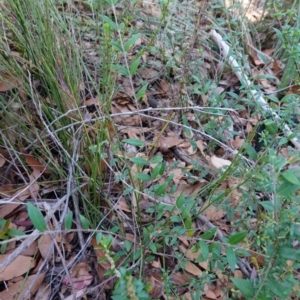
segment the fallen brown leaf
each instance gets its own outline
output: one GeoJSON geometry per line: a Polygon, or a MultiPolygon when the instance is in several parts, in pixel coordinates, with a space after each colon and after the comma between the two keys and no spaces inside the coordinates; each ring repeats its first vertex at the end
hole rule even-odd
{"type": "Polygon", "coordinates": [[[4,218],[10,214],[20,206],[20,204],[3,204],[5,205],[1,206],[0,211],[0,218],[4,218]]]}
{"type": "MultiPolygon", "coordinates": [[[[30,269],[34,268],[36,264],[36,260],[31,257],[30,257],[19,255],[11,264],[4,268],[0,268],[0,280],[4,280],[6,281],[24,274],[30,270],[30,269]]],[[[1,263],[10,255],[0,255],[0,263],[1,263]]]]}
{"type": "MultiPolygon", "coordinates": [[[[93,280],[93,276],[90,274],[91,268],[87,263],[83,262],[74,266],[70,272],[72,284],[75,290],[81,290],[85,288],[91,284],[93,280]]],[[[66,276],[62,281],[64,285],[69,285],[70,283],[68,277],[66,276]]]]}
{"type": "Polygon", "coordinates": [[[222,168],[226,166],[229,166],[231,163],[231,161],[221,158],[218,157],[214,155],[213,154],[210,160],[211,164],[216,168],[218,169],[222,168]]]}
{"type": "Polygon", "coordinates": [[[236,137],[232,142],[233,147],[238,148],[236,149],[240,149],[242,147],[245,140],[240,138],[241,137],[236,137]]]}
{"type": "Polygon", "coordinates": [[[189,282],[190,281],[192,276],[187,274],[185,274],[181,272],[176,272],[171,275],[172,281],[173,284],[176,285],[183,285],[189,282]]]}
{"type": "Polygon", "coordinates": [[[53,256],[53,248],[49,254],[49,249],[50,249],[53,242],[53,241],[52,237],[48,234],[45,234],[41,236],[38,241],[38,246],[40,253],[43,258],[43,259],[47,259],[51,260],[53,256]]]}
{"type": "Polygon", "coordinates": [[[204,216],[210,221],[215,221],[220,219],[224,217],[227,213],[227,212],[221,209],[217,209],[215,206],[211,205],[205,209],[203,213],[204,216]]]}
{"type": "Polygon", "coordinates": [[[27,256],[31,257],[35,255],[37,251],[38,246],[38,242],[35,240],[30,246],[21,253],[22,256],[27,256]]]}
{"type": "Polygon", "coordinates": [[[191,274],[195,275],[196,276],[201,276],[203,272],[194,264],[189,261],[187,261],[185,265],[185,270],[191,274]]]}
{"type": "Polygon", "coordinates": [[[173,147],[182,143],[183,141],[183,140],[179,138],[174,136],[172,137],[166,137],[162,136],[161,138],[160,136],[158,143],[159,147],[162,152],[166,152],[169,149],[173,147]]]}
{"type": "Polygon", "coordinates": [[[201,253],[200,248],[198,251],[194,252],[193,253],[190,249],[186,249],[183,245],[180,245],[179,248],[180,250],[185,256],[187,258],[190,260],[195,260],[201,253]]]}
{"type": "Polygon", "coordinates": [[[28,166],[32,168],[34,170],[38,170],[36,171],[42,172],[46,174],[51,174],[51,171],[46,167],[39,162],[35,157],[29,154],[26,154],[24,150],[22,150],[23,155],[28,166]]]}
{"type": "Polygon", "coordinates": [[[41,273],[38,275],[32,275],[26,278],[24,278],[24,281],[18,281],[17,283],[10,285],[9,289],[0,292],[0,299],[7,300],[15,300],[17,299],[30,300],[36,292],[40,286],[44,279],[45,273],[41,273]],[[28,293],[28,290],[31,285],[31,289],[28,293]],[[26,298],[24,295],[27,294],[26,298]]]}

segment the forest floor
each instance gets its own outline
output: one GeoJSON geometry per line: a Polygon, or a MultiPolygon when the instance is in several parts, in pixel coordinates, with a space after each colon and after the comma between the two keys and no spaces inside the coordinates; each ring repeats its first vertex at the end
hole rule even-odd
{"type": "Polygon", "coordinates": [[[274,0],[258,4],[254,1],[231,5],[229,1],[166,0],[130,1],[115,0],[95,1],[48,0],[38,1],[0,0],[0,248],[0,299],[104,299],[195,299],[299,299],[300,239],[300,160],[299,117],[300,5],[295,1],[287,7],[274,0]]]}

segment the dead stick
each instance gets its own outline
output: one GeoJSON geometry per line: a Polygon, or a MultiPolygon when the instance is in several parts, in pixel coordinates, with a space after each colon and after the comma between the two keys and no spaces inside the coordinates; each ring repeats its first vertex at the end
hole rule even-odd
{"type": "MultiPolygon", "coordinates": [[[[243,85],[250,88],[252,84],[247,75],[243,72],[241,67],[233,56],[229,54],[230,48],[226,42],[223,39],[220,34],[218,34],[215,30],[211,30],[210,34],[217,45],[222,52],[224,57],[227,58],[230,65],[233,70],[240,81],[243,85]]],[[[260,106],[265,112],[270,112],[276,121],[281,121],[281,118],[273,110],[262,96],[256,90],[250,89],[250,91],[253,96],[253,98],[260,106]]],[[[284,134],[288,138],[293,133],[287,124],[284,124],[283,129],[284,134]]],[[[297,138],[295,137],[290,140],[297,149],[300,149],[300,144],[297,138]]]]}

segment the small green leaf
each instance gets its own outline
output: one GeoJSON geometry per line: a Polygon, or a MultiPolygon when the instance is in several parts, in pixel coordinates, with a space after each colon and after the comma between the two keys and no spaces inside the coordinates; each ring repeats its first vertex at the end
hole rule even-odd
{"type": "Polygon", "coordinates": [[[184,195],[185,194],[181,194],[176,200],[176,205],[179,210],[184,204],[186,199],[184,195]]]}
{"type": "Polygon", "coordinates": [[[139,57],[134,61],[133,61],[130,67],[130,75],[133,76],[135,74],[140,63],[140,57],[139,57]]]}
{"type": "Polygon", "coordinates": [[[11,220],[7,220],[1,219],[2,227],[1,225],[0,239],[1,239],[5,236],[6,236],[7,233],[9,229],[10,221],[11,220]]]}
{"type": "Polygon", "coordinates": [[[158,185],[156,189],[155,190],[155,194],[156,196],[160,196],[164,194],[168,185],[168,182],[164,182],[163,184],[158,185]]]}
{"type": "Polygon", "coordinates": [[[178,185],[174,184],[171,188],[170,193],[171,194],[175,193],[177,191],[178,185]]]}
{"type": "Polygon", "coordinates": [[[165,162],[161,162],[163,163],[157,165],[152,171],[151,175],[153,179],[155,179],[159,176],[157,175],[163,175],[163,174],[165,170],[166,165],[165,162]]]}
{"type": "Polygon", "coordinates": [[[154,164],[162,162],[163,158],[160,156],[154,156],[150,161],[151,164],[154,164]]]}
{"type": "Polygon", "coordinates": [[[206,242],[204,240],[200,240],[199,244],[201,252],[201,254],[203,258],[203,259],[205,262],[208,258],[209,254],[209,249],[206,242]]]}
{"type": "MultiPolygon", "coordinates": [[[[161,168],[159,174],[162,175],[164,174],[166,167],[166,163],[164,160],[161,165],[161,168]]],[[[172,175],[174,175],[173,173],[172,175]]]]}
{"type": "Polygon", "coordinates": [[[97,153],[99,151],[99,147],[96,145],[92,145],[87,148],[93,153],[97,153]]]}
{"type": "Polygon", "coordinates": [[[243,241],[247,234],[247,231],[243,231],[245,232],[241,232],[231,235],[228,241],[230,243],[228,244],[235,245],[239,243],[239,242],[243,241]]]}
{"type": "Polygon", "coordinates": [[[273,120],[266,120],[264,123],[266,127],[267,130],[272,134],[276,134],[278,131],[278,126],[276,124],[273,120]]]}
{"type": "Polygon", "coordinates": [[[264,209],[270,212],[273,212],[274,210],[274,204],[270,201],[264,201],[260,202],[260,205],[264,207],[264,209]]]}
{"type": "Polygon", "coordinates": [[[113,239],[112,235],[108,234],[109,235],[103,235],[101,242],[101,245],[105,246],[106,248],[110,248],[112,244],[113,240],[113,239]]]}
{"type": "Polygon", "coordinates": [[[169,219],[170,221],[174,223],[178,223],[182,221],[182,218],[178,215],[173,215],[175,216],[171,216],[169,219]]]}
{"type": "Polygon", "coordinates": [[[190,252],[192,253],[196,253],[199,249],[199,245],[195,244],[190,248],[190,252]]]}
{"type": "Polygon", "coordinates": [[[121,52],[122,52],[122,48],[120,44],[116,41],[111,41],[110,43],[113,47],[121,52]]]}
{"type": "Polygon", "coordinates": [[[190,212],[192,208],[194,205],[194,203],[191,204],[191,203],[188,204],[187,202],[181,209],[181,215],[183,219],[186,219],[190,214],[191,216],[191,212],[190,212]]]}
{"type": "Polygon", "coordinates": [[[124,245],[126,252],[129,252],[132,246],[132,243],[130,241],[126,240],[125,239],[124,245]]]}
{"type": "Polygon", "coordinates": [[[130,49],[136,42],[140,35],[138,32],[137,34],[133,34],[127,41],[125,44],[125,48],[124,46],[126,52],[128,52],[130,49]]]}
{"type": "Polygon", "coordinates": [[[237,278],[231,278],[232,283],[233,282],[237,289],[241,291],[244,296],[248,299],[252,298],[254,295],[255,290],[254,292],[253,282],[247,279],[237,278]]]}
{"type": "Polygon", "coordinates": [[[139,147],[143,146],[144,144],[141,140],[135,139],[125,139],[123,140],[122,141],[122,142],[132,145],[139,147]]]}
{"type": "Polygon", "coordinates": [[[151,176],[153,180],[157,178],[160,172],[161,166],[161,164],[159,164],[152,170],[151,175],[151,176]]]}
{"type": "Polygon", "coordinates": [[[112,68],[118,71],[124,76],[129,76],[129,72],[128,72],[127,68],[124,67],[119,65],[111,65],[112,68]]]}
{"type": "Polygon", "coordinates": [[[150,240],[150,233],[148,229],[149,228],[143,228],[143,244],[148,243],[150,240]]]}
{"type": "Polygon", "coordinates": [[[292,170],[292,169],[285,171],[281,173],[281,176],[289,182],[296,185],[300,185],[300,181],[299,180],[295,175],[292,170]]]}
{"type": "Polygon", "coordinates": [[[227,261],[232,272],[236,271],[235,270],[236,260],[237,262],[236,256],[234,251],[231,246],[230,248],[229,245],[226,250],[226,255],[227,261]]]}
{"type": "Polygon", "coordinates": [[[140,180],[145,181],[151,181],[152,179],[150,175],[148,174],[142,173],[139,173],[135,174],[135,177],[140,180]]]}
{"type": "Polygon", "coordinates": [[[117,24],[112,20],[106,16],[104,14],[102,17],[104,22],[108,23],[113,29],[117,30],[118,28],[117,24]]]}
{"type": "MultiPolygon", "coordinates": [[[[277,103],[279,103],[279,101],[278,98],[273,95],[269,95],[268,98],[270,101],[277,103]]],[[[281,101],[280,102],[282,102],[282,98],[281,101]]]]}
{"type": "Polygon", "coordinates": [[[285,137],[284,137],[280,139],[278,143],[279,146],[282,146],[288,143],[288,139],[285,137]]]}
{"type": "Polygon", "coordinates": [[[277,191],[278,195],[283,196],[283,197],[291,195],[299,189],[299,187],[298,186],[293,184],[289,182],[284,182],[278,187],[277,191]]]}
{"type": "Polygon", "coordinates": [[[132,162],[137,165],[142,166],[148,165],[148,161],[145,159],[141,157],[133,157],[129,160],[132,162]]]}
{"type": "Polygon", "coordinates": [[[139,90],[136,94],[136,96],[137,100],[141,99],[145,93],[147,89],[148,85],[148,83],[146,84],[139,89],[139,90]]]}
{"type": "MultiPolygon", "coordinates": [[[[286,283],[286,281],[281,282],[278,280],[274,278],[268,278],[267,283],[268,288],[278,297],[273,297],[276,299],[291,299],[293,298],[288,296],[292,293],[291,287],[290,283],[288,286],[286,283]]],[[[260,300],[259,297],[258,300],[260,300]]],[[[264,298],[263,300],[265,300],[264,298]]]]}
{"type": "Polygon", "coordinates": [[[137,248],[136,248],[134,252],[133,258],[134,260],[138,260],[141,256],[142,254],[142,250],[137,248]]]}
{"type": "Polygon", "coordinates": [[[185,228],[188,232],[188,237],[193,237],[194,235],[194,230],[192,225],[193,221],[191,215],[189,215],[185,218],[184,222],[185,228]]]}
{"type": "Polygon", "coordinates": [[[26,235],[23,231],[15,229],[9,229],[7,233],[9,237],[25,236],[26,235]]]}
{"type": "Polygon", "coordinates": [[[119,0],[105,0],[106,3],[110,5],[116,5],[119,0]]]}
{"type": "Polygon", "coordinates": [[[152,252],[153,253],[157,253],[157,247],[155,243],[151,242],[149,242],[149,247],[152,252]]]}
{"type": "Polygon", "coordinates": [[[215,236],[215,234],[217,230],[217,228],[215,227],[213,228],[212,228],[205,232],[201,237],[202,239],[207,240],[208,240],[215,236]]]}
{"type": "Polygon", "coordinates": [[[97,232],[96,235],[96,240],[97,244],[101,244],[100,243],[102,240],[103,236],[102,232],[97,232]]]}
{"type": "Polygon", "coordinates": [[[37,207],[30,203],[27,203],[28,214],[31,221],[35,228],[42,232],[46,230],[47,229],[45,220],[42,214],[37,207]]]}
{"type": "Polygon", "coordinates": [[[209,252],[212,253],[212,254],[215,259],[217,258],[218,260],[221,256],[222,247],[220,243],[218,242],[214,242],[210,244],[209,245],[209,252]]]}
{"type": "Polygon", "coordinates": [[[245,142],[244,141],[243,146],[245,149],[247,153],[251,159],[255,159],[257,156],[256,150],[249,144],[245,142]]]}
{"type": "Polygon", "coordinates": [[[295,261],[299,261],[300,259],[300,250],[295,249],[291,247],[284,246],[280,246],[282,247],[279,247],[278,253],[281,258],[287,259],[295,261]]]}
{"type": "Polygon", "coordinates": [[[68,231],[69,230],[72,228],[73,217],[73,213],[71,210],[67,215],[65,221],[65,227],[68,231]]]}
{"type": "MultiPolygon", "coordinates": [[[[8,243],[2,243],[0,247],[0,254],[4,254],[6,251],[8,243]]],[[[2,240],[6,240],[9,238],[6,236],[4,236],[2,240]]]]}
{"type": "Polygon", "coordinates": [[[189,123],[186,116],[184,115],[183,114],[182,121],[185,126],[188,126],[183,128],[185,129],[184,130],[186,134],[188,137],[192,137],[192,131],[188,128],[187,127],[189,127],[189,123]]]}
{"type": "Polygon", "coordinates": [[[8,220],[2,219],[0,219],[0,231],[2,231],[7,221],[8,220]]]}
{"type": "Polygon", "coordinates": [[[84,216],[80,214],[79,216],[82,228],[85,229],[89,229],[89,223],[88,219],[84,217],[84,216]]]}

